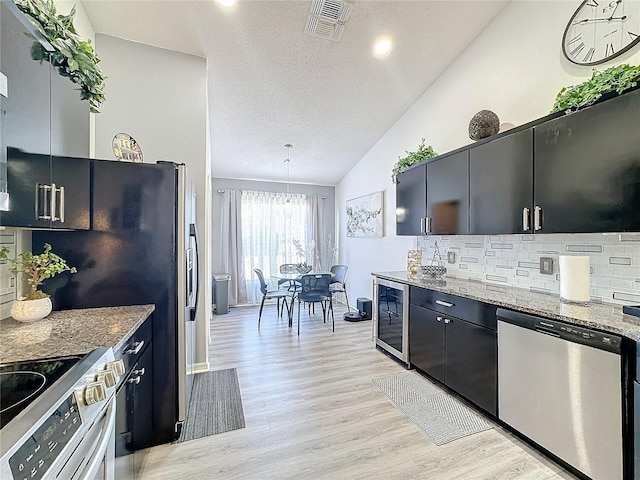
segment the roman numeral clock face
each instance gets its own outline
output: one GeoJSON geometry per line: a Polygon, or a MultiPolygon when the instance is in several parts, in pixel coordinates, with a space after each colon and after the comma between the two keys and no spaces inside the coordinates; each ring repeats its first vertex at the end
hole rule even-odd
{"type": "Polygon", "coordinates": [[[596,0],[586,0],[578,8],[569,22],[565,30],[562,43],[563,53],[568,60],[579,65],[596,65],[607,61],[627,51],[640,43],[640,0],[614,0],[610,1],[596,0]]]}

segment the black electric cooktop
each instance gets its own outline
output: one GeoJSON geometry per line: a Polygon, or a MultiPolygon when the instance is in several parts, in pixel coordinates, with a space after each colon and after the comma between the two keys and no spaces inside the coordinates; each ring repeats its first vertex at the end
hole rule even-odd
{"type": "Polygon", "coordinates": [[[0,429],[7,424],[69,370],[82,358],[78,356],[68,356],[0,365],[0,429]]]}

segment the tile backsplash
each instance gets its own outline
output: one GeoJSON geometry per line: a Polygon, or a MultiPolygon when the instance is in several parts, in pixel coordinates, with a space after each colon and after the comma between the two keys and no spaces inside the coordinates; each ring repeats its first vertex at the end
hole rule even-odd
{"type": "Polygon", "coordinates": [[[590,281],[592,301],[625,304],[640,304],[640,233],[602,234],[554,234],[532,235],[466,236],[433,236],[417,237],[417,249],[422,251],[422,265],[430,265],[434,254],[436,241],[447,271],[447,275],[528,289],[537,292],[556,295],[560,293],[559,255],[586,255],[590,257],[591,274],[590,281]],[[552,275],[540,273],[540,257],[550,257],[553,261],[553,271],[552,275]],[[455,263],[448,263],[447,252],[455,253],[455,263]]]}

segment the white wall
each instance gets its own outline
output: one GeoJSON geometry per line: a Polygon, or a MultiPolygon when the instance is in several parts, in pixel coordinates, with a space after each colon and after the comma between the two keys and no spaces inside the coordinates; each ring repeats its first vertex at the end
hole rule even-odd
{"type": "MultiPolygon", "coordinates": [[[[561,41],[565,26],[579,5],[578,1],[514,1],[495,19],[424,94],[390,129],[341,181],[336,188],[337,223],[340,234],[340,261],[349,265],[349,297],[372,296],[370,272],[406,269],[407,250],[416,247],[416,237],[399,237],[395,235],[395,189],[390,176],[392,166],[406,150],[415,151],[422,137],[440,154],[473,142],[468,137],[468,124],[474,114],[483,109],[493,110],[502,122],[518,126],[548,114],[560,89],[565,86],[578,84],[590,77],[592,68],[576,66],[564,59],[561,49],[561,41]],[[385,190],[385,237],[378,239],[345,237],[345,200],[381,190],[385,190]]],[[[599,69],[622,63],[640,64],[640,48],[636,48],[612,61],[603,65],[599,69]]]]}
{"type": "MultiPolygon", "coordinates": [[[[142,147],[144,162],[153,163],[158,160],[168,160],[186,164],[196,185],[197,197],[197,223],[202,245],[209,245],[211,241],[211,212],[210,163],[207,159],[207,140],[206,59],[129,41],[101,34],[96,34],[96,50],[101,60],[102,69],[107,76],[106,100],[99,114],[95,116],[96,158],[115,159],[112,149],[112,138],[118,133],[129,133],[142,147]]],[[[196,319],[197,341],[196,361],[205,369],[208,352],[211,288],[210,249],[203,249],[200,279],[202,287],[199,300],[200,308],[196,319]]]]}

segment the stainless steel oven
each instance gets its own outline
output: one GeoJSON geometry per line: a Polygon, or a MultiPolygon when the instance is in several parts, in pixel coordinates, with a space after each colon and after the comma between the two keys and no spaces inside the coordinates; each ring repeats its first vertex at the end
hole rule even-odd
{"type": "Polygon", "coordinates": [[[122,361],[115,361],[112,349],[100,348],[82,358],[76,357],[57,358],[0,366],[0,391],[4,402],[0,413],[2,442],[0,446],[0,478],[4,480],[53,480],[114,480],[114,437],[116,412],[115,391],[119,376],[123,371],[122,361]]]}
{"type": "Polygon", "coordinates": [[[373,310],[375,341],[376,345],[396,357],[409,366],[409,340],[408,335],[409,289],[408,285],[376,277],[374,281],[374,295],[373,310]]]}

